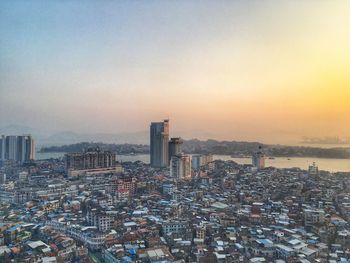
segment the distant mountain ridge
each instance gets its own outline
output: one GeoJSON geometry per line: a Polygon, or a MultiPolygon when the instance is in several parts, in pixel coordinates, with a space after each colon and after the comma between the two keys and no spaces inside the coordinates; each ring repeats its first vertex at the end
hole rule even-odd
{"type": "MultiPolygon", "coordinates": [[[[272,145],[267,145],[256,142],[247,142],[225,141],[209,140],[203,141],[196,139],[184,140],[183,149],[184,152],[192,154],[198,153],[203,154],[232,155],[236,157],[242,157],[249,156],[259,148],[261,145],[267,156],[280,157],[306,157],[329,158],[350,159],[350,148],[324,148],[306,147],[294,146],[272,145]]],[[[128,154],[149,153],[149,145],[133,144],[113,144],[90,142],[84,142],[70,145],[45,147],[40,150],[43,152],[80,152],[86,149],[91,148],[99,147],[104,150],[109,150],[118,153],[128,154]]]]}
{"type": "Polygon", "coordinates": [[[340,138],[336,136],[316,137],[308,137],[304,136],[301,142],[301,143],[314,144],[323,144],[328,145],[326,144],[339,145],[346,145],[350,144],[350,137],[348,137],[340,138]]]}
{"type": "Polygon", "coordinates": [[[44,145],[59,145],[76,143],[84,141],[91,142],[96,141],[108,143],[113,143],[118,144],[123,143],[144,144],[148,142],[149,138],[148,132],[123,133],[109,134],[111,133],[103,133],[83,134],[72,132],[64,132],[56,133],[46,138],[43,142],[44,145]]]}
{"type": "Polygon", "coordinates": [[[78,143],[60,146],[53,146],[45,147],[41,148],[40,152],[62,152],[67,153],[78,152],[82,152],[90,149],[94,149],[98,148],[102,150],[106,150],[114,152],[118,154],[144,154],[149,153],[149,146],[141,144],[129,144],[125,143],[121,144],[113,144],[98,142],[82,142],[78,143]]]}
{"type": "MultiPolygon", "coordinates": [[[[98,133],[84,134],[69,131],[65,131],[52,134],[29,127],[17,125],[10,125],[0,129],[0,134],[9,135],[31,134],[36,141],[37,149],[43,148],[47,152],[53,151],[66,152],[75,149],[79,151],[82,149],[73,145],[83,142],[87,145],[105,144],[107,149],[113,150],[118,149],[119,145],[129,145],[121,149],[127,153],[145,153],[149,144],[149,132],[147,131],[120,133],[113,134],[109,133],[98,133]],[[140,149],[140,145],[146,146],[140,149]]],[[[323,148],[300,146],[270,145],[257,142],[231,141],[222,141],[210,139],[206,140],[192,139],[184,141],[184,151],[190,153],[205,153],[220,154],[240,156],[248,156],[260,146],[264,148],[265,153],[269,156],[283,156],[331,158],[337,158],[350,159],[350,148],[343,147],[329,148],[323,148]]]]}
{"type": "Polygon", "coordinates": [[[3,135],[19,135],[30,134],[37,137],[41,137],[45,136],[45,132],[39,130],[31,127],[20,125],[7,125],[9,126],[1,127],[0,130],[0,134],[3,135]]]}
{"type": "MultiPolygon", "coordinates": [[[[148,130],[133,132],[100,133],[81,133],[70,131],[65,131],[55,132],[45,131],[37,129],[30,127],[18,125],[10,125],[5,127],[0,128],[0,134],[9,135],[31,134],[34,138],[36,142],[38,148],[50,146],[59,146],[78,143],[83,142],[99,142],[117,144],[149,144],[149,132],[148,130]]],[[[205,138],[215,137],[213,134],[201,131],[195,130],[191,131],[183,131],[175,133],[172,136],[176,137],[180,135],[184,138],[191,138],[191,134],[196,134],[196,137],[205,138]]]]}
{"type": "Polygon", "coordinates": [[[90,134],[86,133],[78,133],[70,131],[65,131],[53,133],[46,131],[41,131],[37,129],[30,127],[18,125],[11,125],[4,127],[0,128],[0,134],[8,135],[12,135],[31,134],[34,138],[38,147],[40,148],[44,146],[56,146],[79,143],[83,141],[88,142],[99,141],[97,142],[113,143],[117,144],[126,143],[143,144],[147,144],[149,140],[149,135],[148,131],[133,132],[127,133],[93,133],[90,134]]]}

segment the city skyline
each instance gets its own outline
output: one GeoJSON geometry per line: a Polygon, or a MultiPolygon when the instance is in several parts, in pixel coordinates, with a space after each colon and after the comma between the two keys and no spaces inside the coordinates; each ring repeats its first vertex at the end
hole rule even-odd
{"type": "Polygon", "coordinates": [[[63,262],[114,263],[183,263],[187,262],[210,263],[262,262],[277,263],[350,263],[350,0],[181,0],[115,1],[77,0],[56,1],[34,0],[1,0],[0,8],[0,262],[59,263],[63,262]]]}
{"type": "Polygon", "coordinates": [[[83,6],[78,2],[56,2],[32,1],[28,2],[2,1],[0,11],[0,30],[3,40],[0,53],[0,112],[1,126],[20,124],[51,132],[72,131],[79,133],[113,133],[146,131],[149,121],[170,118],[174,127],[173,135],[188,138],[205,138],[256,141],[267,143],[295,144],[301,141],[303,136],[312,137],[338,136],[342,138],[350,137],[350,125],[348,121],[350,97],[350,56],[349,1],[310,1],[304,2],[284,1],[205,1],[199,5],[194,1],[180,1],[176,3],[166,1],[102,3],[97,5],[95,1],[86,1],[83,6]]]}

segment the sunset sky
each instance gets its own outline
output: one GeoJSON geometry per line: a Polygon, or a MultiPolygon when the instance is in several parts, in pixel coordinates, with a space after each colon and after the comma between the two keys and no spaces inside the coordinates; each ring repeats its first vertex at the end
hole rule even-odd
{"type": "Polygon", "coordinates": [[[110,133],[143,131],[148,129],[150,122],[170,117],[172,134],[187,137],[212,138],[234,140],[251,140],[269,143],[297,143],[303,136],[318,137],[329,136],[350,137],[350,1],[345,0],[273,1],[187,1],[9,1],[0,2],[0,126],[19,124],[54,132],[65,130],[87,133],[105,132],[110,133]]]}

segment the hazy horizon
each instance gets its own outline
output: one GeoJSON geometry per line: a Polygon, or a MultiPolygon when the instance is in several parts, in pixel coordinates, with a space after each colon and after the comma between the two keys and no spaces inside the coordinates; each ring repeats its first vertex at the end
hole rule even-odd
{"type": "MultiPolygon", "coordinates": [[[[58,146],[83,142],[108,143],[113,143],[120,144],[124,143],[139,144],[144,144],[149,145],[149,130],[119,133],[79,133],[72,131],[45,131],[26,126],[14,125],[4,127],[0,127],[0,135],[18,135],[29,134],[33,136],[39,149],[42,147],[51,146],[58,146]]],[[[241,140],[238,138],[218,138],[211,134],[206,133],[202,133],[199,131],[193,132],[198,136],[191,136],[192,133],[187,131],[179,131],[176,133],[171,133],[171,137],[179,136],[185,140],[197,139],[203,141],[210,140],[225,141],[248,142],[253,142],[272,145],[275,144],[295,146],[301,146],[321,148],[350,148],[350,138],[328,137],[308,137],[302,138],[298,141],[286,143],[271,143],[259,140],[241,140]]]]}
{"type": "Polygon", "coordinates": [[[12,125],[28,126],[49,133],[68,131],[84,134],[109,133],[131,133],[147,131],[151,122],[170,118],[171,135],[187,138],[209,138],[221,140],[254,141],[272,144],[298,144],[303,137],[318,138],[350,138],[350,30],[350,1],[271,1],[107,1],[1,1],[0,7],[0,128],[12,125]]]}

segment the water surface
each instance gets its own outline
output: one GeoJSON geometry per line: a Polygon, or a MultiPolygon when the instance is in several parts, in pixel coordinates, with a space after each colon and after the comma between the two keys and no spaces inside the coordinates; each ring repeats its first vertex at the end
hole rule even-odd
{"type": "MultiPolygon", "coordinates": [[[[350,172],[350,159],[332,159],[324,158],[302,157],[277,157],[273,159],[266,158],[266,166],[270,166],[278,168],[291,168],[296,167],[307,170],[309,165],[310,165],[314,162],[318,165],[319,169],[332,172],[350,172]]],[[[150,163],[150,158],[148,154],[141,154],[137,155],[117,155],[116,159],[121,162],[133,161],[142,161],[146,163],[150,163]]],[[[232,157],[228,155],[213,155],[214,160],[232,160],[240,164],[251,164],[251,158],[238,158],[232,157]]],[[[40,160],[52,158],[60,158],[64,156],[64,153],[51,152],[49,153],[36,153],[36,159],[40,160]]]]}

